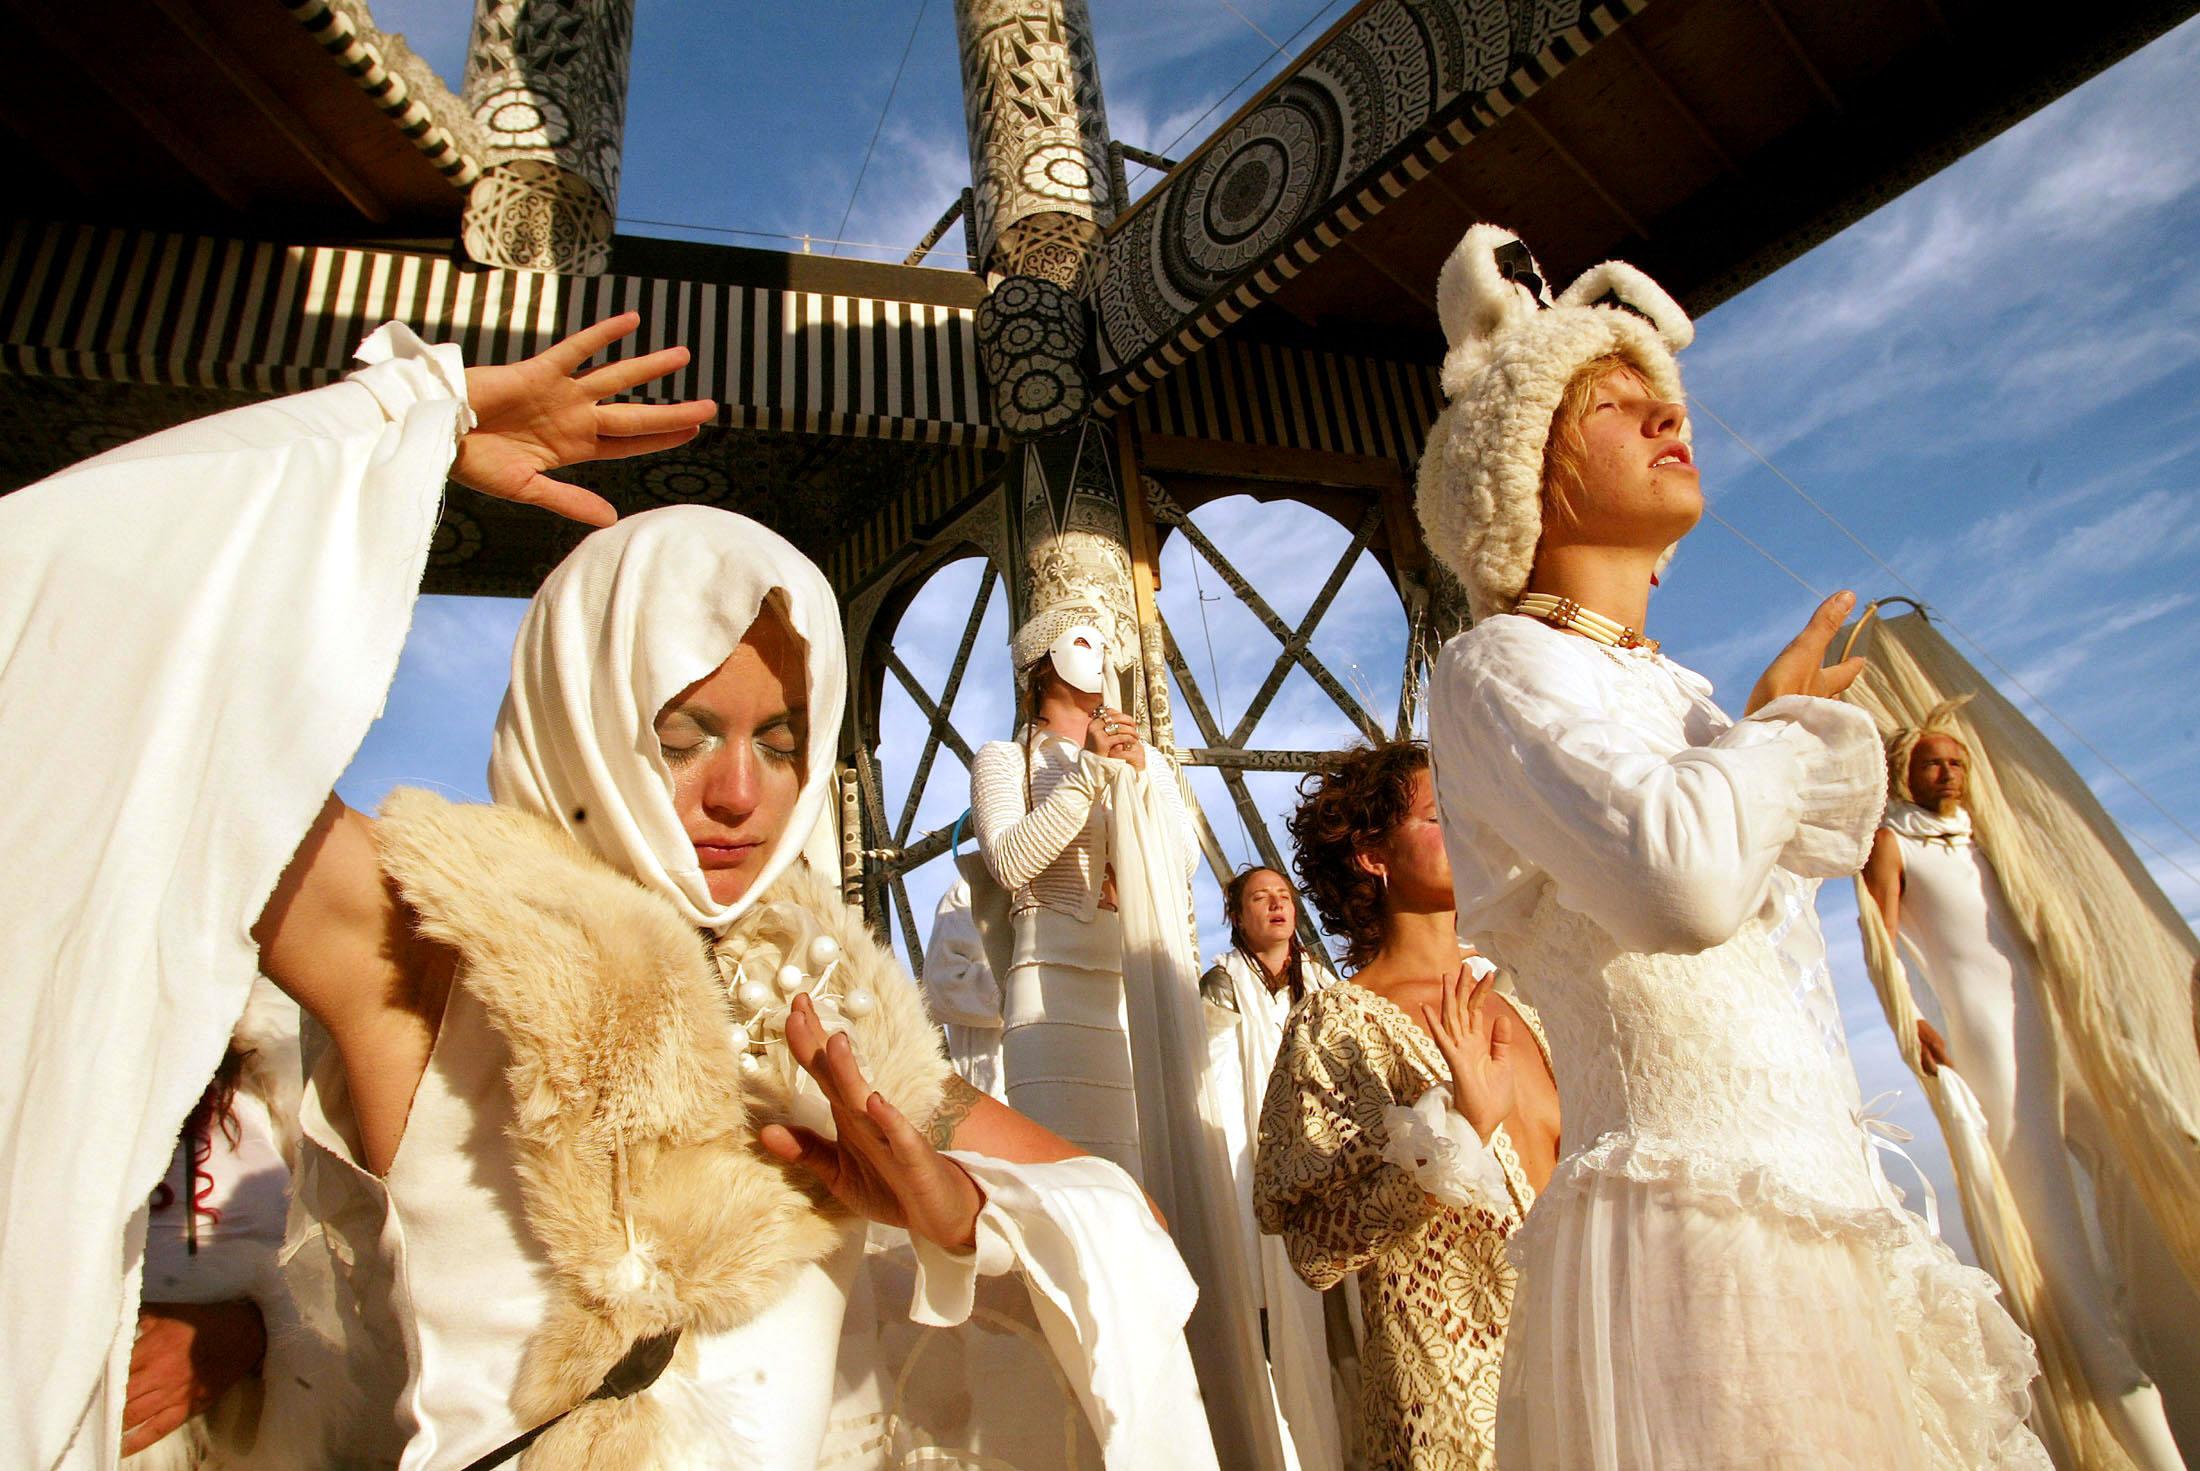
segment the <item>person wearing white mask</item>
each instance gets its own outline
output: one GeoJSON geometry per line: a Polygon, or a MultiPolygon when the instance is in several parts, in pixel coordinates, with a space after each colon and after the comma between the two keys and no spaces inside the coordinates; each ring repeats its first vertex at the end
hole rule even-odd
{"type": "Polygon", "coordinates": [[[1115,854],[1104,792],[1104,759],[1153,775],[1152,787],[1170,811],[1184,880],[1191,873],[1181,794],[1122,712],[1103,704],[1109,649],[1100,628],[1107,615],[1091,603],[1067,603],[1037,612],[1013,638],[1012,652],[1029,716],[1017,740],[988,742],[974,755],[971,806],[980,852],[992,877],[1010,893],[1014,943],[1004,991],[1003,1068],[1009,1104],[1067,1139],[1142,1176],[1138,1118],[1123,980],[1123,936],[1116,885],[1115,854]]]}
{"type": "MultiPolygon", "coordinates": [[[[380,1230],[346,1237],[340,1208],[322,1223],[355,1280],[384,1290],[404,1342],[403,1468],[813,1467],[827,1431],[866,1218],[908,1229],[918,1260],[911,1318],[945,1326],[968,1314],[979,1276],[1015,1269],[1110,1466],[1211,1460],[1180,1331],[1193,1288],[1141,1196],[1121,1173],[952,1081],[913,986],[802,854],[824,811],[846,687],[838,610],[819,569],[764,527],[722,510],[668,507],[596,532],[551,573],[524,620],[491,758],[489,806],[400,791],[372,821],[327,794],[388,687],[445,479],[607,523],[608,505],[545,474],[560,464],[681,443],[712,406],[598,405],[685,363],[681,348],[579,372],[638,322],[629,315],[586,330],[515,368],[472,369],[394,326],[368,341],[369,369],[345,384],[188,426],[78,468],[1,504],[1,755],[53,772],[50,789],[0,803],[0,829],[38,876],[11,900],[10,1011],[27,996],[50,1018],[38,1072],[16,1042],[4,1084],[10,1178],[52,1181],[77,1238],[8,1253],[9,1353],[55,1337],[54,1370],[14,1384],[0,1432],[9,1465],[111,1466],[118,1437],[115,1355],[130,1308],[128,1219],[82,1187],[144,1190],[190,1100],[169,1100],[168,1072],[200,1077],[257,964],[331,1037],[302,1107],[307,1200],[371,1199],[380,1230]],[[159,1086],[128,1116],[41,1134],[19,1126],[92,1109],[99,1079],[134,1050],[159,1086]],[[63,689],[94,702],[112,736],[90,762],[47,707],[63,689]],[[1136,1267],[1113,1289],[1089,1272],[1100,1241],[1136,1267]],[[142,604],[109,618],[103,581],[125,576],[142,604]]],[[[11,1249],[44,1224],[38,1192],[10,1191],[4,1224],[11,1249]]]]}
{"type": "Polygon", "coordinates": [[[985,877],[1008,892],[1011,942],[1002,991],[1002,1070],[1009,1106],[1081,1148],[1125,1167],[1155,1200],[1199,1287],[1199,1298],[1187,1329],[1215,1442],[1239,1465],[1267,1471],[1294,1464],[1259,1338],[1258,1266],[1239,1220],[1227,1140],[1207,1088],[1208,1047],[1188,886],[1195,853],[1174,768],[1141,741],[1129,716],[1103,702],[1111,660],[1105,611],[1089,601],[1065,601],[1033,613],[1011,641],[1027,718],[1016,740],[987,742],[972,761],[972,815],[985,877]]]}

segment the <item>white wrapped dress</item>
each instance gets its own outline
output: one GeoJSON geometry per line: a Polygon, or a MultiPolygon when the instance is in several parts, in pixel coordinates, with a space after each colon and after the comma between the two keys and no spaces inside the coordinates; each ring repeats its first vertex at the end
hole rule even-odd
{"type": "Polygon", "coordinates": [[[1924,1471],[2048,1465],[2024,1422],[2033,1355],[1984,1274],[1961,1265],[1904,1210],[1872,1161],[1812,904],[1816,880],[1860,867],[1878,819],[1883,781],[1877,734],[1867,715],[1835,702],[1790,696],[1735,724],[1714,705],[1704,680],[1651,652],[1610,650],[1521,617],[1503,615],[1451,641],[1437,662],[1430,715],[1438,793],[1463,933],[1509,970],[1547,1027],[1571,1145],[1511,1248],[1523,1274],[1509,1335],[1498,1419],[1498,1465],[1576,1471],[1731,1467],[1924,1471]]]}

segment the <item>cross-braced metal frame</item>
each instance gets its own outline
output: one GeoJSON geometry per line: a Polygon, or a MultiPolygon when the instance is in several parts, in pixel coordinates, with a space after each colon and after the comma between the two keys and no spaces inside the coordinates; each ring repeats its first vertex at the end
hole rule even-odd
{"type": "Polygon", "coordinates": [[[952,712],[963,685],[978,634],[1000,575],[990,559],[984,565],[953,661],[936,700],[888,642],[883,651],[883,663],[927,721],[925,737],[898,819],[890,830],[886,827],[883,794],[874,756],[878,731],[868,732],[870,741],[859,743],[856,753],[857,779],[862,790],[866,827],[874,834],[891,833],[890,841],[865,850],[863,856],[873,862],[866,887],[868,912],[882,920],[878,890],[886,891],[900,925],[911,970],[921,979],[923,946],[906,886],[906,873],[947,851],[954,843],[954,826],[912,838],[914,822],[940,749],[945,746],[968,772],[974,759],[971,745],[953,724],[952,712]]]}
{"type": "MultiPolygon", "coordinates": [[[[1374,742],[1407,737],[1418,718],[1430,663],[1437,648],[1459,622],[1437,574],[1420,568],[1422,558],[1401,556],[1399,521],[1379,491],[1334,512],[1353,532],[1303,616],[1288,623],[1156,478],[1148,474],[1141,484],[1155,531],[1179,531],[1191,551],[1274,638],[1278,654],[1234,725],[1225,730],[1208,695],[1192,673],[1173,628],[1155,607],[1164,660],[1200,743],[1177,746],[1171,753],[1180,765],[1214,768],[1260,863],[1289,874],[1284,855],[1246,780],[1247,771],[1308,772],[1335,756],[1332,750],[1260,749],[1248,745],[1294,668],[1302,670],[1329,699],[1355,736],[1374,742]],[[1407,615],[1407,636],[1395,721],[1388,728],[1314,650],[1311,641],[1355,568],[1388,525],[1391,540],[1388,573],[1407,615]]],[[[889,827],[882,783],[874,758],[880,731],[859,731],[854,773],[868,838],[864,887],[867,907],[883,928],[891,911],[913,968],[921,971],[923,943],[907,888],[906,875],[950,850],[954,827],[914,835],[915,817],[943,746],[968,769],[974,751],[951,719],[1000,570],[988,556],[953,661],[936,695],[908,666],[888,640],[877,640],[872,666],[899,684],[926,722],[924,741],[896,820],[889,827]]],[[[1183,786],[1199,845],[1218,886],[1228,883],[1233,867],[1188,779],[1183,786]]],[[[1310,922],[1302,920],[1302,938],[1312,946],[1321,943],[1310,922]]],[[[933,562],[919,575],[927,580],[948,563],[933,562]]]]}

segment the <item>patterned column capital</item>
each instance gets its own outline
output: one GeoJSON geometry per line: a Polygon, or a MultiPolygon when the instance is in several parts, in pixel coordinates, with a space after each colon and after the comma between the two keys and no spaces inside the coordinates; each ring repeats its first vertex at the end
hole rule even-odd
{"type": "Polygon", "coordinates": [[[483,264],[579,275],[598,275],[606,268],[617,196],[635,0],[477,0],[463,99],[488,139],[484,173],[470,192],[462,230],[466,253],[483,264]]]}
{"type": "Polygon", "coordinates": [[[1087,416],[1092,396],[1081,364],[1089,332],[1086,304],[1057,283],[1041,278],[1016,274],[999,282],[977,309],[974,322],[982,368],[992,394],[995,422],[1008,434],[1022,440],[1063,430],[1087,416]]]}
{"type": "Polygon", "coordinates": [[[977,267],[987,274],[1035,276],[1052,281],[1076,295],[1086,294],[1089,262],[1101,233],[1121,203],[1112,196],[1107,158],[1108,132],[1090,23],[1084,0],[957,0],[956,15],[974,186],[972,222],[977,241],[977,267]]]}

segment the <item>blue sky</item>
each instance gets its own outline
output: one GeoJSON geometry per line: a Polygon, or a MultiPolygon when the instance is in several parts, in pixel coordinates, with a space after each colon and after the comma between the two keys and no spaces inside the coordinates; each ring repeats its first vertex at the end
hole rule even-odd
{"type": "MultiPolygon", "coordinates": [[[[2200,912],[2200,647],[2189,635],[2200,581],[2200,113],[2187,100],[2200,57],[2200,23],[2191,21],[1706,316],[1683,365],[1697,414],[1696,444],[1715,511],[1788,570],[1708,520],[1686,543],[1652,609],[1652,631],[1735,704],[1824,592],[1851,586],[1866,598],[1905,589],[1779,476],[1783,474],[1919,590],[1966,653],[2055,738],[2113,812],[2188,919],[2200,912]],[[1771,470],[1710,417],[1715,414],[1779,469],[1771,470]]],[[[628,231],[792,248],[787,241],[638,224],[647,220],[884,244],[846,253],[898,259],[968,180],[949,0],[928,0],[869,169],[862,159],[920,7],[917,3],[746,4],[730,37],[727,6],[696,0],[641,0],[620,211],[628,231]]],[[[1271,47],[1308,24],[1294,52],[1345,6],[1249,0],[1093,4],[1112,130],[1126,141],[1162,149],[1223,97],[1195,141],[1284,58],[1271,47]]],[[[387,711],[343,782],[346,798],[368,805],[401,780],[477,796],[518,604],[441,598],[424,601],[387,711]]],[[[1225,724],[1233,723],[1274,659],[1275,643],[1176,538],[1164,548],[1162,606],[1225,724]]],[[[1199,522],[1289,621],[1308,606],[1348,535],[1315,511],[1232,501],[1203,509],[1199,522]]],[[[1849,886],[1828,884],[1819,901],[1865,1095],[1904,1087],[1898,1107],[1954,1216],[1944,1157],[1863,977],[1849,886]]],[[[1322,658],[1380,714],[1394,709],[1405,624],[1385,579],[1364,561],[1313,641],[1322,658]]],[[[919,596],[897,633],[897,649],[936,689],[978,580],[969,562],[945,570],[919,596]]],[[[472,0],[376,0],[375,13],[456,84],[472,0]]],[[[1257,746],[1343,745],[1348,728],[1309,679],[1295,673],[1253,736],[1257,746]]],[[[973,742],[1007,733],[1006,660],[972,670],[956,719],[973,742]]],[[[968,800],[960,768],[944,756],[919,806],[919,831],[952,820],[968,800]]],[[[1248,851],[1220,783],[1201,770],[1193,784],[1232,856],[1248,851]]],[[[887,752],[889,807],[898,812],[916,752],[887,752]]],[[[1254,776],[1254,797],[1271,814],[1288,809],[1291,779],[1254,776]]],[[[899,690],[890,690],[886,729],[922,727],[899,690]]],[[[1212,885],[1200,895],[1205,944],[1223,942],[1212,885]]],[[[942,882],[938,865],[911,885],[923,917],[942,882]]],[[[978,648],[1001,651],[1009,631],[996,605],[978,648]]]]}

